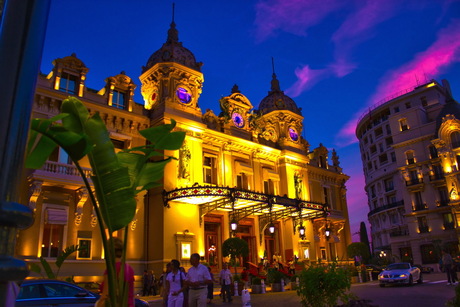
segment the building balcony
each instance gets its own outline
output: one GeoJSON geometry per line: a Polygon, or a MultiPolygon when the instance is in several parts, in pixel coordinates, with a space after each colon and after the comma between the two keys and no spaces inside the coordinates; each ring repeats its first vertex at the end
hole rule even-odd
{"type": "Polygon", "coordinates": [[[428,226],[419,226],[419,233],[429,233],[430,231],[428,226]]]}
{"type": "Polygon", "coordinates": [[[423,183],[423,178],[418,178],[416,179],[407,180],[406,182],[406,186],[411,186],[423,183]]]}
{"type": "Polygon", "coordinates": [[[444,180],[445,178],[444,174],[436,174],[434,175],[430,175],[429,177],[430,181],[444,180]]]}
{"type": "Polygon", "coordinates": [[[413,211],[417,211],[424,210],[428,209],[428,205],[427,207],[426,203],[421,203],[423,204],[417,204],[413,206],[413,211]]]}
{"type": "MultiPolygon", "coordinates": [[[[30,180],[37,180],[41,181],[46,182],[68,188],[73,189],[80,187],[84,185],[84,183],[76,166],[72,164],[68,164],[50,161],[47,161],[42,167],[41,169],[34,170],[29,177],[30,180]]],[[[92,182],[90,178],[92,174],[91,168],[82,168],[85,176],[89,181],[91,185],[92,182]]]]}
{"type": "Polygon", "coordinates": [[[402,199],[401,201],[393,202],[395,203],[388,204],[384,206],[376,208],[372,210],[368,213],[368,217],[369,217],[377,213],[390,209],[400,207],[404,207],[404,202],[402,199]]]}
{"type": "Polygon", "coordinates": [[[409,235],[409,231],[407,227],[402,227],[404,228],[400,228],[392,230],[389,232],[389,236],[392,237],[396,237],[407,236],[409,235]]]}
{"type": "Polygon", "coordinates": [[[448,206],[450,201],[448,200],[440,200],[436,201],[437,208],[438,207],[443,207],[448,206]]]}

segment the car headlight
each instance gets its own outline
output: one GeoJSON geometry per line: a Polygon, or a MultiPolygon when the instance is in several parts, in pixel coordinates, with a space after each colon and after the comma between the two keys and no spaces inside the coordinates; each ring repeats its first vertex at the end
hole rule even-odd
{"type": "Polygon", "coordinates": [[[404,278],[408,276],[407,274],[402,274],[398,277],[400,277],[404,278]]]}

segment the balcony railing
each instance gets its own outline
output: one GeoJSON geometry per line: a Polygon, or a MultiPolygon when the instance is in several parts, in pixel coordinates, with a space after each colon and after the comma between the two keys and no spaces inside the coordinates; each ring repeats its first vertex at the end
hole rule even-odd
{"type": "Polygon", "coordinates": [[[403,207],[404,205],[404,201],[402,200],[400,201],[399,201],[389,204],[376,208],[372,210],[368,213],[368,217],[377,213],[383,211],[394,208],[399,207],[403,207]]]}
{"type": "Polygon", "coordinates": [[[419,226],[419,232],[422,233],[429,233],[430,231],[428,226],[419,226]]]}
{"type": "Polygon", "coordinates": [[[406,182],[406,186],[410,186],[423,183],[423,178],[418,178],[416,179],[407,180],[406,182]]]}
{"type": "Polygon", "coordinates": [[[390,237],[394,237],[407,236],[409,235],[409,232],[407,228],[403,228],[399,229],[396,229],[389,232],[390,237]]]}
{"type": "Polygon", "coordinates": [[[424,210],[428,209],[428,205],[427,207],[426,203],[421,203],[423,204],[415,204],[413,207],[413,211],[417,211],[424,210]]]}
{"type": "Polygon", "coordinates": [[[451,223],[444,223],[443,226],[444,224],[444,229],[446,230],[450,230],[455,229],[455,223],[453,222],[449,222],[451,223]]]}
{"type": "Polygon", "coordinates": [[[437,202],[436,200],[436,204],[439,208],[440,207],[448,206],[450,201],[448,200],[438,200],[437,202]]]}
{"type": "MultiPolygon", "coordinates": [[[[56,174],[74,176],[80,176],[80,174],[77,169],[75,165],[71,164],[60,163],[51,161],[47,161],[41,169],[42,170],[46,172],[48,172],[56,174]]],[[[86,177],[86,178],[90,178],[91,174],[92,174],[91,169],[85,168],[83,168],[83,171],[86,177]]]]}
{"type": "Polygon", "coordinates": [[[429,175],[430,181],[443,180],[445,178],[444,174],[436,174],[434,175],[430,175],[430,177],[429,175]]]}

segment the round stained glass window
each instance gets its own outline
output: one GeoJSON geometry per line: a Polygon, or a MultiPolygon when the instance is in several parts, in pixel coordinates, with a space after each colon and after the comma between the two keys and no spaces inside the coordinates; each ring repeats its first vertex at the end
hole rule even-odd
{"type": "Polygon", "coordinates": [[[240,128],[244,127],[244,120],[242,116],[238,113],[236,113],[236,112],[232,114],[232,118],[233,122],[236,127],[240,128]]]}
{"type": "Polygon", "coordinates": [[[192,96],[190,92],[186,89],[182,87],[178,87],[176,91],[176,95],[181,102],[185,104],[190,102],[192,98],[192,96]]]}
{"type": "Polygon", "coordinates": [[[297,131],[293,128],[289,128],[289,135],[291,139],[291,140],[296,141],[297,141],[299,137],[297,131]]]}

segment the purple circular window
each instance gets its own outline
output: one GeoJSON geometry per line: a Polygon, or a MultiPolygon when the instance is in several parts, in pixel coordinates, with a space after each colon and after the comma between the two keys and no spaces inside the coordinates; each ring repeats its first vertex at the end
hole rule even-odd
{"type": "Polygon", "coordinates": [[[242,116],[238,113],[237,114],[236,112],[232,114],[232,118],[233,122],[234,123],[236,127],[241,128],[244,126],[244,120],[242,116]]]}
{"type": "Polygon", "coordinates": [[[188,90],[184,88],[180,87],[177,88],[176,94],[179,100],[183,103],[188,103],[191,101],[192,97],[188,90]]]}
{"type": "Polygon", "coordinates": [[[294,128],[289,128],[289,134],[290,138],[294,141],[297,141],[298,139],[298,134],[294,128]]]}

